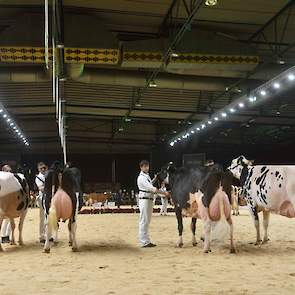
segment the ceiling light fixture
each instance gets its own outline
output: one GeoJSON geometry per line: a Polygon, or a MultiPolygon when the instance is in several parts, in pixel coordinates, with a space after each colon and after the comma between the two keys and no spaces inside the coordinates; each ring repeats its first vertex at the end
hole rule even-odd
{"type": "Polygon", "coordinates": [[[217,5],[218,1],[219,0],[206,0],[205,3],[205,5],[211,7],[217,5]]]}

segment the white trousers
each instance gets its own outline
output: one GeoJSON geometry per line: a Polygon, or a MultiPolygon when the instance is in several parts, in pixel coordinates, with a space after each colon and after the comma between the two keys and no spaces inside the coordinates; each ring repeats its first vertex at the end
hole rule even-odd
{"type": "Polygon", "coordinates": [[[162,214],[167,214],[168,203],[168,199],[166,198],[161,197],[161,202],[162,204],[160,212],[162,214]]]}
{"type": "Polygon", "coordinates": [[[151,242],[149,235],[149,226],[150,224],[153,211],[153,200],[145,199],[139,199],[139,208],[140,212],[139,221],[139,241],[141,246],[145,246],[151,242]]]}
{"type": "Polygon", "coordinates": [[[4,219],[2,223],[1,230],[1,237],[8,237],[6,236],[10,237],[11,232],[11,228],[10,221],[9,219],[4,219]]]}
{"type": "Polygon", "coordinates": [[[39,196],[37,200],[38,205],[39,209],[39,239],[41,240],[45,239],[45,213],[42,204],[42,197],[39,196]]]}

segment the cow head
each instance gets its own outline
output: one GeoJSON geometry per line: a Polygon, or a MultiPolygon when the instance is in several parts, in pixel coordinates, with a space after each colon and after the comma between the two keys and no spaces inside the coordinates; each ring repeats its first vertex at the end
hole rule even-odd
{"type": "Polygon", "coordinates": [[[253,163],[249,160],[248,160],[243,156],[239,156],[238,158],[234,159],[233,159],[231,164],[228,168],[229,172],[230,170],[234,176],[235,177],[239,179],[241,178],[243,168],[247,166],[253,165],[251,164],[253,163]]]}
{"type": "Polygon", "coordinates": [[[160,172],[157,173],[157,180],[160,182],[158,183],[166,182],[164,183],[169,184],[169,174],[174,171],[175,168],[173,162],[169,162],[168,164],[161,168],[160,172]]]}

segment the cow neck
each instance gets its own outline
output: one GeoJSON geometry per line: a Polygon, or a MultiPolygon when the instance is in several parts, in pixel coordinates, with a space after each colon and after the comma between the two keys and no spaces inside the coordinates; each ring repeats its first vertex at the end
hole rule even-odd
{"type": "Polygon", "coordinates": [[[243,168],[241,174],[240,181],[242,186],[244,186],[244,184],[245,184],[249,174],[249,169],[247,165],[243,165],[243,168]]]}

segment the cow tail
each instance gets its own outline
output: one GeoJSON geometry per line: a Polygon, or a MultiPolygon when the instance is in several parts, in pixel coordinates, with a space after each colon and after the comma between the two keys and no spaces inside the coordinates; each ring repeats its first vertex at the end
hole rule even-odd
{"type": "Polygon", "coordinates": [[[57,231],[58,229],[57,217],[56,208],[53,206],[51,206],[49,212],[48,221],[48,225],[51,230],[57,231]]]}

